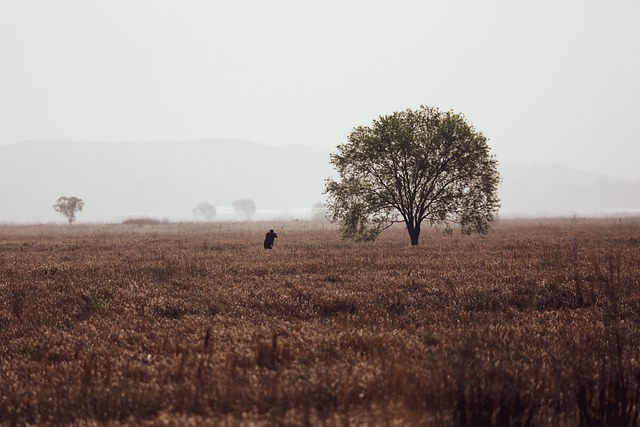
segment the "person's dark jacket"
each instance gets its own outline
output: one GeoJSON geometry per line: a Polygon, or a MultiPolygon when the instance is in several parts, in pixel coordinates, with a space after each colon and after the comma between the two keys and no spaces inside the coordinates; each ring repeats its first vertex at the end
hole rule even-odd
{"type": "Polygon", "coordinates": [[[272,230],[268,231],[265,237],[264,244],[264,248],[267,249],[272,249],[273,247],[275,238],[277,238],[277,234],[272,230]]]}

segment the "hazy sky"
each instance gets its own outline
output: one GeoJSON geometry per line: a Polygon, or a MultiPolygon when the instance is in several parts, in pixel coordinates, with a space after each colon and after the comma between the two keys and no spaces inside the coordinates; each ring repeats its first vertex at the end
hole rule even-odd
{"type": "Polygon", "coordinates": [[[0,146],[33,139],[112,141],[182,140],[227,137],[277,144],[315,144],[330,148],[345,141],[352,127],[370,124],[375,117],[422,104],[460,112],[488,137],[497,159],[520,164],[553,163],[640,181],[640,0],[467,0],[358,1],[246,0],[223,1],[113,0],[0,0],[0,146]]]}

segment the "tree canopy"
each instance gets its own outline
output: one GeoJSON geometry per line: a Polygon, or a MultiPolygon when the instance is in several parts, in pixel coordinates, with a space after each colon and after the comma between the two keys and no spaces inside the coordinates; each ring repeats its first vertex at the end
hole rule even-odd
{"type": "Polygon", "coordinates": [[[339,145],[336,153],[331,154],[330,161],[339,174],[340,180],[327,179],[325,189],[328,198],[326,206],[329,220],[339,223],[342,237],[356,240],[374,240],[381,232],[395,223],[405,223],[413,246],[418,244],[422,223],[426,221],[431,225],[444,225],[446,231],[450,233],[452,224],[458,224],[463,233],[486,233],[499,206],[497,191],[500,178],[495,157],[491,155],[486,137],[467,122],[463,115],[450,112],[442,112],[434,107],[423,106],[415,110],[409,109],[380,117],[370,125],[353,128],[347,143],[339,145]]]}
{"type": "Polygon", "coordinates": [[[60,213],[67,218],[69,224],[71,224],[75,221],[76,217],[76,213],[82,211],[84,206],[84,201],[77,197],[73,196],[69,197],[63,196],[58,198],[56,202],[53,206],[54,210],[60,213]]]}
{"type": "Polygon", "coordinates": [[[237,199],[232,202],[233,209],[240,215],[244,217],[249,221],[256,212],[256,207],[254,202],[250,199],[237,199]]]}
{"type": "Polygon", "coordinates": [[[207,221],[212,221],[216,217],[217,211],[216,206],[209,203],[203,203],[198,204],[192,211],[195,216],[204,218],[207,221]]]}

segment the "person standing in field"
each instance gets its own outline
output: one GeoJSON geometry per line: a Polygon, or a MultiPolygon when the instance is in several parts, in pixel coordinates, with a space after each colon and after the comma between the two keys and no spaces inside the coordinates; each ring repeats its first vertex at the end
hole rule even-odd
{"type": "Polygon", "coordinates": [[[278,236],[277,235],[272,228],[267,233],[265,237],[264,244],[264,248],[267,249],[272,249],[274,245],[275,241],[275,240],[278,236]]]}

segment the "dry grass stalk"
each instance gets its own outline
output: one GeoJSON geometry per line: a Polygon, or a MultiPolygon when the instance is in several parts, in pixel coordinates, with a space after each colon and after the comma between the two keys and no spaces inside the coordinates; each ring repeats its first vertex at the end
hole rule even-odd
{"type": "Polygon", "coordinates": [[[390,230],[372,245],[342,242],[333,227],[300,221],[280,224],[278,247],[272,251],[261,250],[263,231],[273,225],[241,223],[73,226],[0,226],[0,424],[5,425],[353,425],[638,426],[640,417],[640,219],[628,218],[618,220],[499,221],[494,232],[484,237],[451,237],[426,232],[423,247],[408,247],[403,229],[390,230]]]}

